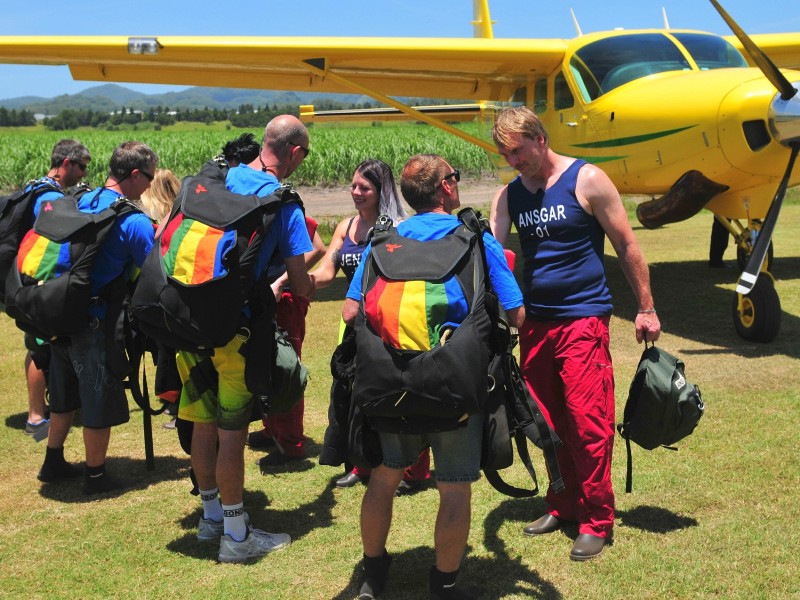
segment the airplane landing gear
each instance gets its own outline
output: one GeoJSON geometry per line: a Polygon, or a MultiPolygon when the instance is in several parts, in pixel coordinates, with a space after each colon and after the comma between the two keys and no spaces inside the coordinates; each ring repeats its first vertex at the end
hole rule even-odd
{"type": "Polygon", "coordinates": [[[774,340],[780,330],[781,318],[781,304],[772,278],[768,273],[762,272],[751,291],[745,295],[738,293],[734,296],[732,306],[732,316],[737,334],[745,340],[762,343],[768,343],[774,340]]]}

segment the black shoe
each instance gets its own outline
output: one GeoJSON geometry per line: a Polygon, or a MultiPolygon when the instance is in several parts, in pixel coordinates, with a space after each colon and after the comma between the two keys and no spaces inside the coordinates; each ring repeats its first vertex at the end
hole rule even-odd
{"type": "Polygon", "coordinates": [[[407,481],[402,479],[395,493],[396,497],[413,494],[421,489],[422,485],[420,481],[413,480],[407,481]]]}
{"type": "Polygon", "coordinates": [[[361,482],[362,478],[357,474],[352,471],[335,481],[335,487],[340,488],[347,488],[352,487],[361,482]]]}
{"type": "Polygon", "coordinates": [[[262,429],[248,434],[247,443],[250,447],[254,449],[267,450],[276,448],[276,444],[273,437],[268,435],[262,429]]]}
{"type": "Polygon", "coordinates": [[[605,538],[589,534],[579,534],[575,541],[570,556],[573,561],[584,561],[592,559],[600,555],[603,551],[606,542],[605,538]]]}
{"type": "Polygon", "coordinates": [[[38,480],[45,483],[60,481],[67,479],[73,479],[83,474],[83,469],[77,465],[69,463],[62,459],[61,461],[49,462],[45,461],[37,476],[38,480]]]}
{"type": "Polygon", "coordinates": [[[375,600],[384,589],[388,578],[388,572],[392,559],[385,550],[383,556],[372,558],[364,556],[362,566],[364,575],[364,579],[358,595],[358,600],[375,600]]]}
{"type": "Polygon", "coordinates": [[[134,483],[129,480],[112,476],[107,471],[99,475],[91,478],[87,473],[84,484],[84,495],[93,495],[121,491],[133,487],[134,483]]]}
{"type": "Polygon", "coordinates": [[[530,536],[547,534],[558,530],[561,526],[561,520],[551,514],[547,514],[529,524],[524,527],[523,534],[530,536]]]}
{"type": "Polygon", "coordinates": [[[462,587],[455,584],[458,575],[458,571],[447,573],[439,571],[434,564],[430,569],[429,578],[429,582],[430,596],[431,600],[476,600],[480,595],[480,589],[472,587],[462,587]]]}

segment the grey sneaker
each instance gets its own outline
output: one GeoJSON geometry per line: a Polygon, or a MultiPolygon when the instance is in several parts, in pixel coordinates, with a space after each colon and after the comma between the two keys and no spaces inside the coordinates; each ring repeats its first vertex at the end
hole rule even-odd
{"type": "Polygon", "coordinates": [[[25,429],[25,433],[32,436],[32,437],[36,442],[40,442],[48,437],[49,427],[49,419],[45,419],[36,424],[33,424],[26,421],[25,429]]]}
{"type": "Polygon", "coordinates": [[[245,562],[259,558],[273,551],[284,549],[290,545],[291,539],[288,534],[280,533],[275,534],[248,527],[248,536],[241,542],[237,542],[228,535],[222,535],[220,539],[220,548],[218,558],[220,562],[232,563],[245,562]]]}
{"type": "MultiPolygon", "coordinates": [[[[217,542],[224,533],[224,521],[216,521],[201,517],[199,522],[197,538],[199,541],[206,542],[217,542]]],[[[245,523],[249,526],[250,522],[249,515],[245,510],[244,515],[245,523]]]]}

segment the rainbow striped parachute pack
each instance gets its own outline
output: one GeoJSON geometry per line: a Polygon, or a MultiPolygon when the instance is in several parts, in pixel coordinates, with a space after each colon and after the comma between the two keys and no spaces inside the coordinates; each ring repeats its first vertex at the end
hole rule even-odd
{"type": "Polygon", "coordinates": [[[198,353],[208,353],[227,344],[242,326],[244,307],[262,305],[264,300],[262,286],[256,286],[253,267],[276,212],[285,202],[300,202],[299,196],[289,186],[280,188],[269,197],[231,193],[225,186],[228,165],[222,160],[208,161],[199,174],[184,179],[173,210],[152,251],[145,260],[130,304],[140,330],[153,339],[173,348],[198,353]],[[263,294],[256,299],[255,292],[263,294]]]}
{"type": "Polygon", "coordinates": [[[483,252],[481,223],[470,208],[458,214],[462,222],[453,232],[438,240],[420,241],[398,235],[393,228],[376,226],[370,253],[365,259],[360,310],[355,322],[357,353],[356,375],[353,387],[353,399],[368,416],[403,424],[407,431],[420,427],[427,431],[451,429],[468,416],[479,411],[486,398],[492,324],[487,305],[497,303],[490,291],[483,252]]]}
{"type": "Polygon", "coordinates": [[[8,276],[6,288],[6,308],[9,316],[15,318],[18,326],[42,339],[74,335],[85,329],[89,323],[89,305],[92,297],[90,275],[96,255],[117,218],[139,209],[123,198],[98,213],[83,212],[78,207],[79,196],[67,195],[56,200],[43,202],[33,228],[22,239],[15,263],[8,276]]]}

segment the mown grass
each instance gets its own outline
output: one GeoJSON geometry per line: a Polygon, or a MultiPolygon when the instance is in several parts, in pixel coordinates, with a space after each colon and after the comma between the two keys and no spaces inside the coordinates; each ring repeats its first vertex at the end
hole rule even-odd
{"type": "MultiPolygon", "coordinates": [[[[650,264],[655,300],[665,331],[659,344],[686,360],[688,378],[700,386],[708,409],[696,432],[680,444],[679,452],[634,448],[634,493],[624,494],[625,445],[617,438],[613,468],[618,516],[613,545],[597,560],[581,565],[567,560],[575,529],[537,539],[524,538],[520,529],[545,508],[542,499],[516,500],[499,495],[483,480],[474,485],[472,529],[461,579],[484,588],[484,598],[784,598],[800,596],[800,565],[797,561],[800,469],[796,430],[800,412],[800,206],[796,199],[786,206],[775,235],[775,274],[782,303],[782,330],[773,344],[744,343],[734,332],[730,315],[735,273],[705,267],[711,215],[705,214],[655,231],[635,230],[650,264]]],[[[215,548],[197,543],[194,530],[200,514],[200,500],[188,494],[187,458],[180,449],[175,432],[160,428],[166,417],[154,418],[156,469],[148,472],[144,465],[142,415],[133,405],[131,422],[113,430],[108,468],[138,480],[138,486],[120,495],[88,501],[80,493],[80,484],[42,485],[35,478],[45,450],[22,433],[26,409],[22,337],[5,316],[0,316],[0,411],[5,427],[0,428],[0,581],[0,596],[10,598],[198,598],[342,599],[355,597],[358,577],[353,570],[361,556],[357,517],[363,489],[333,490],[330,483],[342,470],[316,464],[325,426],[330,381],[328,363],[336,338],[344,286],[341,278],[312,302],[303,356],[312,374],[306,398],[306,432],[310,439],[311,459],[262,476],[255,463],[262,453],[246,450],[246,505],[257,527],[291,533],[294,545],[253,565],[223,565],[215,563],[215,548]]],[[[389,549],[395,556],[386,600],[427,598],[427,570],[433,559],[432,536],[437,497],[433,488],[397,500],[389,549]]],[[[621,417],[627,390],[642,348],[633,341],[634,301],[612,252],[607,260],[615,306],[611,335],[617,382],[617,415],[621,417]]],[[[76,426],[67,441],[66,454],[70,461],[82,461],[81,430],[76,426]]],[[[525,482],[517,465],[506,473],[512,481],[525,482]]]]}

